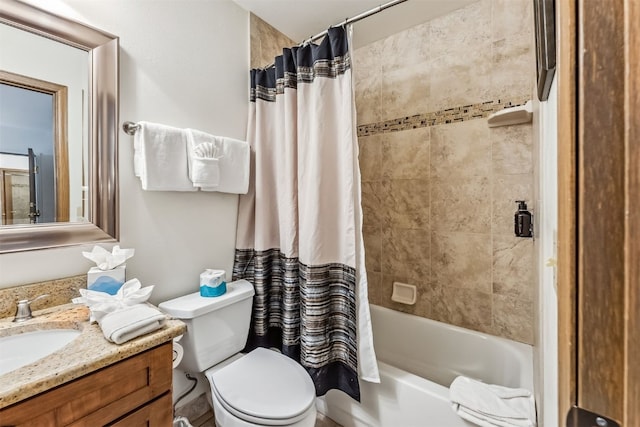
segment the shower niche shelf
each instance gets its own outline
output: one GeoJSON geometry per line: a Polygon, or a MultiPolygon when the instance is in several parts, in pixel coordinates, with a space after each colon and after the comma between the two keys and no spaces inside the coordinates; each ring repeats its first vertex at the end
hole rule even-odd
{"type": "Polygon", "coordinates": [[[532,101],[530,100],[523,105],[504,109],[491,114],[488,118],[488,125],[490,128],[495,127],[531,123],[533,115],[532,106],[532,101]]]}

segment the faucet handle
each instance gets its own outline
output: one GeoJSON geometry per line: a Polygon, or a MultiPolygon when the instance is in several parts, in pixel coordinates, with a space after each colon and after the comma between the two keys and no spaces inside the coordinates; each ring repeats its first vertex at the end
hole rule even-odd
{"type": "MultiPolygon", "coordinates": [[[[26,300],[27,304],[29,304],[29,305],[36,301],[47,297],[51,295],[47,294],[42,294],[30,300],[26,300]]],[[[23,301],[25,301],[24,299],[23,301]]],[[[20,302],[22,302],[21,300],[20,302]]]]}
{"type": "Polygon", "coordinates": [[[15,314],[13,322],[19,322],[27,320],[33,318],[32,314],[30,304],[38,300],[49,296],[49,294],[44,294],[34,298],[30,300],[25,299],[17,301],[16,314],[15,314]]]}

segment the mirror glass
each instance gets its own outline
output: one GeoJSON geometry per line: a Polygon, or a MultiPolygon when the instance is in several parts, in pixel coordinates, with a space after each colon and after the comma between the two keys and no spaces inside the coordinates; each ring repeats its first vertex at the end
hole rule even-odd
{"type": "Polygon", "coordinates": [[[86,154],[88,150],[88,112],[89,52],[4,24],[0,24],[0,37],[3,47],[3,53],[0,57],[0,181],[0,202],[1,226],[30,223],[75,222],[88,221],[87,202],[88,196],[86,154]]]}
{"type": "Polygon", "coordinates": [[[118,38],[114,36],[15,0],[0,0],[0,139],[0,253],[114,240],[118,238],[117,207],[118,38]]]}

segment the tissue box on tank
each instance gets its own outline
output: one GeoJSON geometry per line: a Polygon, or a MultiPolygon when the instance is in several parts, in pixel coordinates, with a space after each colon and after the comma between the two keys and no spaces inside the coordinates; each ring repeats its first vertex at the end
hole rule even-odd
{"type": "Polygon", "coordinates": [[[99,291],[107,293],[111,295],[115,295],[125,281],[125,265],[121,265],[111,270],[101,270],[97,267],[92,267],[87,274],[87,289],[95,291],[99,291]]]}

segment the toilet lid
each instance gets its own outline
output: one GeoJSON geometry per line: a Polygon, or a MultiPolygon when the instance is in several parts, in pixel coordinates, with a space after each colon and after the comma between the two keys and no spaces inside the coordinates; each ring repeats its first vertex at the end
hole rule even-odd
{"type": "Polygon", "coordinates": [[[257,348],[247,355],[214,373],[209,376],[214,390],[222,402],[237,415],[241,417],[245,414],[252,418],[257,418],[265,420],[288,420],[298,417],[303,414],[315,403],[315,387],[309,375],[303,367],[288,357],[274,351],[263,348],[257,348]]]}

